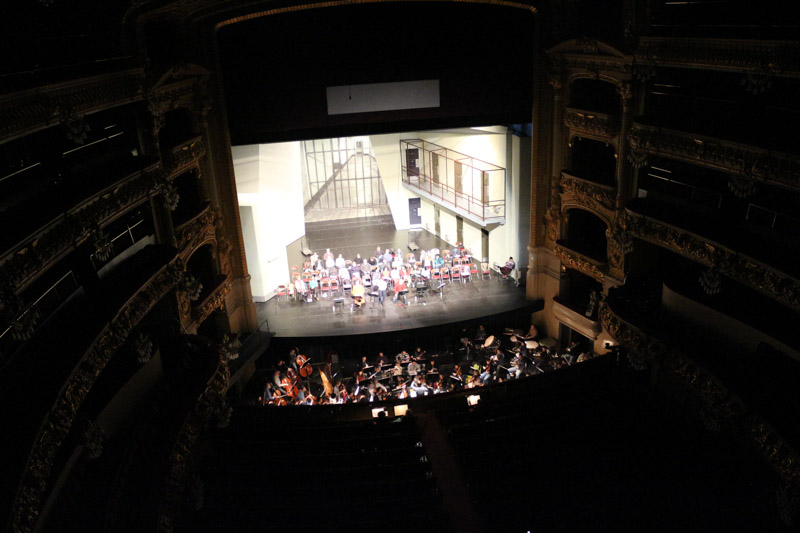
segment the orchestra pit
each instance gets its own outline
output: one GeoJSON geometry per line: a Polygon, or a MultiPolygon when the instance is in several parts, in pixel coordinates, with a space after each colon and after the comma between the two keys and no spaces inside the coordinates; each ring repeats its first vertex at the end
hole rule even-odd
{"type": "Polygon", "coordinates": [[[8,0],[0,10],[0,340],[0,481],[0,529],[17,533],[389,532],[746,531],[785,533],[800,529],[800,267],[800,149],[790,133],[800,121],[800,23],[789,2],[627,0],[253,1],[219,0],[8,0]]]}

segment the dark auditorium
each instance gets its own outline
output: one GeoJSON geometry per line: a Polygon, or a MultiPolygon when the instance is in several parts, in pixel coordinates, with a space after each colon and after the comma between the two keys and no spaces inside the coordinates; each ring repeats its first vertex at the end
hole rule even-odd
{"type": "Polygon", "coordinates": [[[312,533],[341,531],[353,533],[800,532],[800,269],[800,144],[800,21],[791,2],[738,0],[6,0],[0,7],[0,261],[0,487],[0,530],[16,533],[312,533]]]}

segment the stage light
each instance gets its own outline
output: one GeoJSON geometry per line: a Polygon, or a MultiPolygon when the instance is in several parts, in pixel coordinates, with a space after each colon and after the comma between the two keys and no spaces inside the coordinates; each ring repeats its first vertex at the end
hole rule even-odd
{"type": "Polygon", "coordinates": [[[408,405],[406,404],[403,404],[399,405],[395,405],[394,408],[394,416],[398,417],[399,416],[405,416],[408,410],[408,405]]]}
{"type": "Polygon", "coordinates": [[[467,402],[469,406],[474,406],[478,404],[480,400],[480,395],[475,394],[477,395],[470,395],[466,397],[467,402]]]}

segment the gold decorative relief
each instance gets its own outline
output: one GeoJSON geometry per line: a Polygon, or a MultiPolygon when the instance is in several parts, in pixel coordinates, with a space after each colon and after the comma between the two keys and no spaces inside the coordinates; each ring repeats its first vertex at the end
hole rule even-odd
{"type": "Polygon", "coordinates": [[[177,257],[161,269],[143,286],[136,293],[116,315],[91,346],[66,382],[62,391],[40,428],[25,467],[12,512],[12,526],[15,531],[34,531],[50,479],[53,462],[74,421],[76,414],[94,383],[110,359],[124,344],[138,323],[155,304],[178,283],[185,268],[183,262],[177,257]]]}
{"type": "Polygon", "coordinates": [[[564,266],[581,272],[600,281],[605,277],[606,271],[606,265],[570,249],[565,247],[562,243],[557,243],[553,249],[554,255],[561,261],[564,266]]]}

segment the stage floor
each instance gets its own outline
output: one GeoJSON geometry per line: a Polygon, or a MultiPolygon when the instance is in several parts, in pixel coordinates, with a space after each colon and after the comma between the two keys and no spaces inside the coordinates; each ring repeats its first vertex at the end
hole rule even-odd
{"type": "MultiPolygon", "coordinates": [[[[524,287],[518,287],[513,279],[503,280],[493,272],[491,279],[474,279],[468,282],[447,283],[441,296],[428,295],[424,301],[414,299],[414,289],[409,291],[408,306],[398,306],[392,300],[393,294],[390,290],[384,305],[369,299],[362,309],[351,309],[352,300],[348,294],[342,305],[334,305],[331,296],[309,303],[274,297],[263,303],[256,303],[260,328],[278,337],[316,337],[375,333],[419,328],[463,321],[522,308],[532,304],[526,300],[524,287]]],[[[334,254],[342,253],[345,258],[351,259],[359,252],[364,258],[374,254],[376,247],[399,249],[408,254],[408,241],[414,241],[423,249],[451,247],[445,241],[425,230],[396,230],[390,215],[313,223],[307,222],[305,238],[286,246],[290,264],[301,265],[305,257],[300,253],[304,244],[321,255],[329,247],[334,254]]]]}
{"type": "Polygon", "coordinates": [[[362,309],[352,309],[350,296],[345,296],[343,305],[334,305],[330,296],[311,303],[273,298],[266,302],[256,304],[261,330],[270,332],[277,337],[304,337],[366,334],[419,328],[462,321],[522,308],[533,304],[526,300],[524,287],[517,287],[512,279],[502,280],[494,275],[491,279],[482,280],[478,279],[463,283],[456,282],[445,285],[442,296],[428,295],[424,300],[416,301],[413,296],[408,297],[408,306],[401,306],[392,301],[393,295],[390,290],[383,305],[377,301],[365,303],[362,309]]]}

